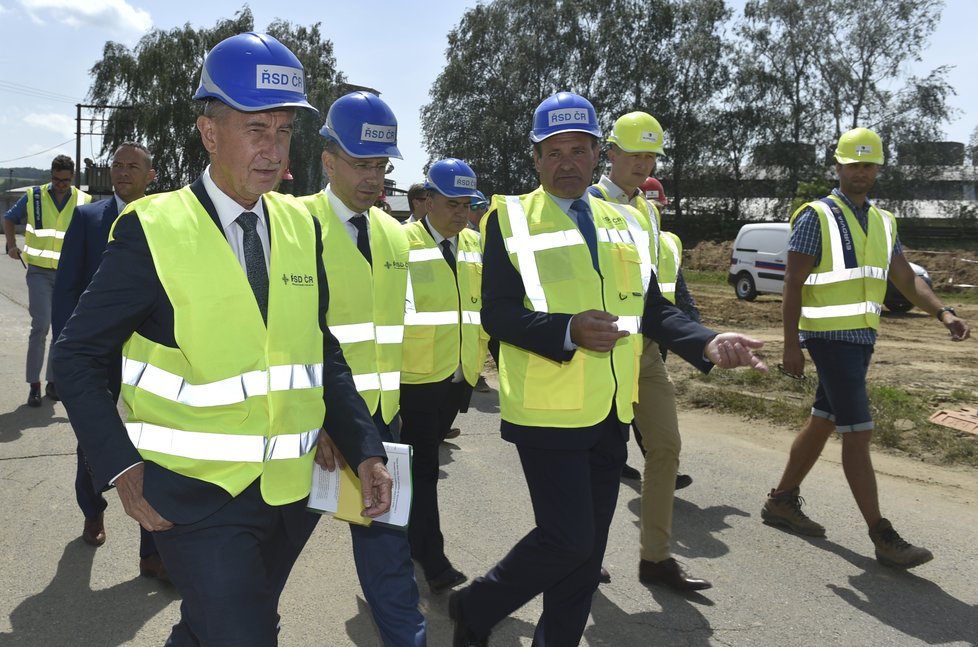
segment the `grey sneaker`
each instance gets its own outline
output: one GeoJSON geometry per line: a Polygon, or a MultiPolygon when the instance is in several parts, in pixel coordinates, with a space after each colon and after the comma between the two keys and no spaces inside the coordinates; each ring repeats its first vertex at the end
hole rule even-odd
{"type": "Polygon", "coordinates": [[[800,490],[796,486],[793,490],[776,495],[774,490],[769,494],[761,512],[761,516],[765,524],[785,528],[801,535],[816,537],[825,537],[825,528],[811,519],[800,509],[805,502],[799,494],[800,490]]]}
{"type": "Polygon", "coordinates": [[[889,520],[883,518],[869,531],[869,535],[875,546],[875,550],[877,561],[884,565],[897,568],[911,568],[933,560],[933,554],[925,548],[915,546],[902,539],[892,526],[889,520]]]}

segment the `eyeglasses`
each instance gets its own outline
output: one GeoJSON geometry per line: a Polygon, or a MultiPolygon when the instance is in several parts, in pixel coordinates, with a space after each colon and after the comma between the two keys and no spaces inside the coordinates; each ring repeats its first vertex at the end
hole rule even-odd
{"type": "Polygon", "coordinates": [[[489,207],[486,203],[474,203],[470,205],[469,209],[474,212],[476,211],[485,210],[489,207]]]}
{"type": "Polygon", "coordinates": [[[389,161],[377,164],[372,164],[360,161],[351,161],[346,159],[345,155],[337,153],[335,156],[342,160],[355,171],[361,175],[386,175],[390,173],[394,170],[394,166],[389,161]]]}
{"type": "Polygon", "coordinates": [[[52,176],[51,180],[53,184],[70,184],[73,180],[73,175],[66,178],[60,178],[52,176]]]}

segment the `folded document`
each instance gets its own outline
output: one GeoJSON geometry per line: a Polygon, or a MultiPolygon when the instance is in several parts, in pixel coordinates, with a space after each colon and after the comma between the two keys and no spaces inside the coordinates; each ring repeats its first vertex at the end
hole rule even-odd
{"type": "Polygon", "coordinates": [[[353,469],[348,465],[341,470],[337,469],[331,473],[315,463],[312,475],[312,487],[307,506],[309,510],[321,513],[329,513],[342,520],[363,525],[370,525],[373,521],[402,528],[408,525],[412,497],[412,484],[411,469],[412,447],[404,444],[384,442],[384,447],[388,457],[387,468],[393,480],[392,496],[390,510],[379,517],[371,518],[362,516],[363,502],[360,482],[353,469]]]}

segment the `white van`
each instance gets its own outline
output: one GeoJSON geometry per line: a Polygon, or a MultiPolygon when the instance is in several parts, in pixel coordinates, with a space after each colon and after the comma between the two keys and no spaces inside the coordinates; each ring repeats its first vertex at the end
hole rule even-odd
{"type": "MultiPolygon", "coordinates": [[[[782,294],[787,258],[787,245],[790,233],[790,223],[756,223],[742,226],[735,240],[728,275],[728,283],[733,286],[738,299],[752,301],[760,294],[782,294]]],[[[890,311],[903,312],[910,310],[914,305],[889,281],[883,305],[890,311]]],[[[917,264],[910,263],[911,268],[931,287],[933,283],[926,270],[917,264]]]]}
{"type": "Polygon", "coordinates": [[[790,233],[790,223],[776,223],[749,224],[742,226],[735,239],[727,282],[733,285],[738,299],[752,301],[760,294],[782,294],[787,258],[787,245],[790,233]]]}

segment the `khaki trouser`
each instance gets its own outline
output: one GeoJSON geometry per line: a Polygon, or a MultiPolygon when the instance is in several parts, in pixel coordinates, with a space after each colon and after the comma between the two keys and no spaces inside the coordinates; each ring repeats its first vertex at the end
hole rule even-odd
{"type": "Polygon", "coordinates": [[[646,337],[640,364],[639,387],[639,402],[634,405],[634,417],[647,452],[642,484],[641,499],[640,554],[643,560],[659,562],[671,557],[671,535],[674,491],[681,447],[674,386],[668,375],[657,344],[646,337]]]}

